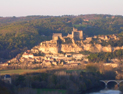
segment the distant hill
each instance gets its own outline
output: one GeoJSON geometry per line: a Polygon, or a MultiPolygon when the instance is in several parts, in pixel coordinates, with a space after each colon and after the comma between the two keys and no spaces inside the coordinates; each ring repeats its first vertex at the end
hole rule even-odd
{"type": "Polygon", "coordinates": [[[62,33],[63,35],[67,35],[67,34],[72,32],[72,28],[75,27],[80,30],[83,30],[84,34],[84,36],[89,36],[107,34],[111,34],[115,33],[115,34],[123,32],[123,16],[104,15],[99,15],[93,14],[91,15],[81,15],[75,16],[71,15],[57,16],[36,16],[18,17],[0,17],[0,57],[3,58],[9,59],[14,57],[15,56],[19,53],[25,50],[25,49],[29,49],[36,45],[42,41],[51,39],[52,34],[58,32],[58,33],[62,33]]]}

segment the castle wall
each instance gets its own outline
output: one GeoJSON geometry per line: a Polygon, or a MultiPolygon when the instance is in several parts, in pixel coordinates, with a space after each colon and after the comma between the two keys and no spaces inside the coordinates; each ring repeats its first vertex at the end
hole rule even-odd
{"type": "Polygon", "coordinates": [[[49,47],[51,46],[47,47],[42,47],[42,45],[39,49],[39,51],[41,51],[45,53],[51,53],[55,54],[58,53],[58,47],[57,46],[55,47],[49,47]]]}
{"type": "Polygon", "coordinates": [[[69,34],[65,37],[67,38],[68,37],[72,39],[72,37],[73,39],[72,34],[69,34]]]}
{"type": "Polygon", "coordinates": [[[77,46],[66,44],[62,44],[61,51],[66,52],[78,52],[83,50],[83,49],[77,46]]]}
{"type": "Polygon", "coordinates": [[[54,40],[58,40],[58,37],[62,38],[62,33],[53,33],[52,39],[54,40]]]}

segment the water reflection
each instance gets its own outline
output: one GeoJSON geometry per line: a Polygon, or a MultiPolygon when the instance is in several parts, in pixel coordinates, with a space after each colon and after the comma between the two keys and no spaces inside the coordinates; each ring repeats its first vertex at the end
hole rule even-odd
{"type": "Polygon", "coordinates": [[[100,90],[99,92],[87,93],[88,94],[120,94],[122,93],[118,90],[100,90]]]}

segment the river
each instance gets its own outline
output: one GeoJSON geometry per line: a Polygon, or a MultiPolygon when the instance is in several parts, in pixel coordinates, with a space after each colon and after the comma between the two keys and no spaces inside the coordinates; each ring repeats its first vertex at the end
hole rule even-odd
{"type": "Polygon", "coordinates": [[[101,90],[97,92],[87,93],[85,94],[120,94],[122,93],[118,90],[101,90]]]}

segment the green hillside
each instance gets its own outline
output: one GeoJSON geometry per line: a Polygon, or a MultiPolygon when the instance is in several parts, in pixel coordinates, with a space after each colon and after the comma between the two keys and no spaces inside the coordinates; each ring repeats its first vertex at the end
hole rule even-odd
{"type": "Polygon", "coordinates": [[[89,36],[105,34],[111,34],[115,33],[115,34],[123,32],[123,17],[121,16],[115,16],[115,17],[111,15],[99,15],[94,14],[90,15],[84,15],[74,16],[70,15],[58,16],[37,16],[19,17],[10,17],[8,18],[0,17],[0,57],[5,59],[9,59],[14,57],[19,53],[27,49],[31,49],[34,46],[38,44],[42,41],[46,40],[50,40],[53,33],[57,33],[55,32],[62,33],[63,35],[67,35],[69,33],[71,33],[73,27],[75,27],[81,30],[83,30],[84,34],[84,36],[89,36]]]}

